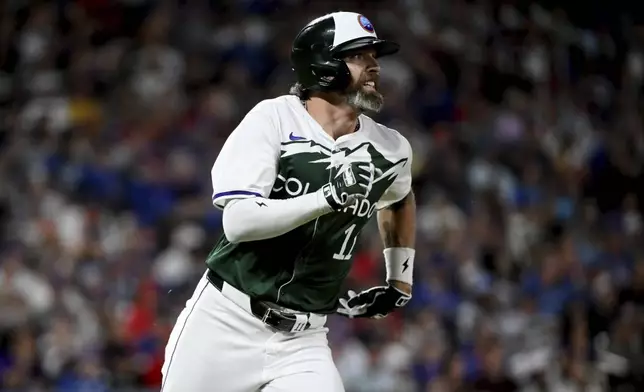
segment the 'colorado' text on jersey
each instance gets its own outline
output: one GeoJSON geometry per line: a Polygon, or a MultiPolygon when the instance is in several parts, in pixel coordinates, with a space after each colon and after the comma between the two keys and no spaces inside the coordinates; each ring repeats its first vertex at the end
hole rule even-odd
{"type": "Polygon", "coordinates": [[[407,140],[396,131],[377,123],[365,115],[359,116],[360,126],[358,131],[333,140],[308,113],[296,96],[282,96],[261,102],[250,111],[226,141],[212,169],[213,204],[222,209],[229,200],[242,197],[261,197],[273,199],[288,199],[316,191],[330,180],[330,167],[358,161],[372,162],[375,168],[373,187],[368,198],[346,208],[341,212],[332,212],[280,236],[265,240],[232,244],[223,235],[208,257],[207,265],[227,282],[254,298],[271,302],[296,310],[323,313],[334,312],[343,281],[350,270],[354,247],[360,231],[376,211],[404,198],[411,191],[411,148],[407,140]]]}

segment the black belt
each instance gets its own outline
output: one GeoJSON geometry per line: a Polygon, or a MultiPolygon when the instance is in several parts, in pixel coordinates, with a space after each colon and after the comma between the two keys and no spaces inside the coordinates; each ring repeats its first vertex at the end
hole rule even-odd
{"type": "MultiPolygon", "coordinates": [[[[249,297],[250,301],[250,308],[253,315],[264,322],[266,324],[277,330],[285,332],[292,332],[293,328],[296,324],[296,316],[274,308],[263,302],[249,297]]],[[[209,269],[207,273],[207,278],[212,285],[222,292],[225,281],[213,271],[209,269]]],[[[305,327],[300,330],[306,330],[311,326],[309,321],[307,322],[305,327]]]]}

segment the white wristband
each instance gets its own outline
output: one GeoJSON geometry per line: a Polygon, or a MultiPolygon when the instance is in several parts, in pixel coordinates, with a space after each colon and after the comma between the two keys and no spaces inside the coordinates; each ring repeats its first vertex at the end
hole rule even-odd
{"type": "Polygon", "coordinates": [[[394,248],[387,248],[383,250],[386,267],[386,281],[395,280],[413,285],[413,266],[415,253],[415,249],[398,247],[394,248]]]}

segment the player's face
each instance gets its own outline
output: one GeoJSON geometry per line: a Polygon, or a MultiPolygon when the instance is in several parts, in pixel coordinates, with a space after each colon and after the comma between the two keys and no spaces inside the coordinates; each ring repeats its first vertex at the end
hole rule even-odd
{"type": "Polygon", "coordinates": [[[376,52],[371,49],[365,49],[359,51],[353,52],[344,59],[350,71],[352,78],[352,82],[345,92],[349,104],[356,108],[373,112],[379,112],[384,104],[384,97],[379,91],[378,93],[380,68],[376,58],[376,52]]]}

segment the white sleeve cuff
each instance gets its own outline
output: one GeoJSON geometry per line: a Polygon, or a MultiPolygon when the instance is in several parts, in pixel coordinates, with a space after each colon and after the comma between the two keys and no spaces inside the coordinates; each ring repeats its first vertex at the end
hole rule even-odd
{"type": "Polygon", "coordinates": [[[409,248],[396,247],[394,248],[387,248],[383,250],[386,267],[386,280],[389,281],[394,280],[403,282],[412,285],[413,283],[413,268],[415,253],[415,249],[409,248]]]}

